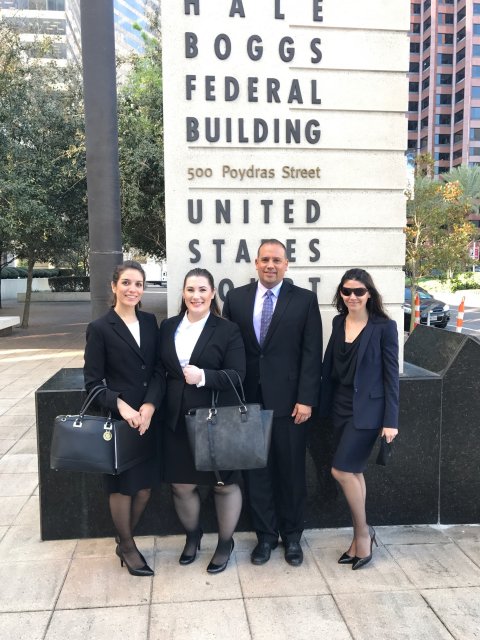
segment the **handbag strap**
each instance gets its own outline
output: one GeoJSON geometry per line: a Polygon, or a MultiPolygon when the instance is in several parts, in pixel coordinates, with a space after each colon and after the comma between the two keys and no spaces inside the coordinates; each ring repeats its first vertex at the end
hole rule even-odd
{"type": "Polygon", "coordinates": [[[209,417],[207,420],[207,428],[209,451],[212,465],[214,468],[213,472],[215,476],[217,485],[220,486],[224,486],[224,482],[222,480],[218,470],[215,447],[213,430],[215,429],[215,422],[209,417]]]}
{"type": "MultiPolygon", "coordinates": [[[[238,384],[240,388],[241,396],[238,392],[236,386],[229,375],[224,369],[219,371],[224,374],[228,380],[238,400],[240,406],[245,407],[246,404],[245,395],[242,383],[241,378],[237,371],[233,370],[236,375],[238,379],[238,384]]],[[[216,392],[212,389],[212,409],[215,409],[218,402],[219,391],[216,392]]]]}
{"type": "Polygon", "coordinates": [[[82,417],[88,409],[91,404],[98,395],[108,388],[104,385],[97,385],[90,391],[85,400],[79,412],[79,416],[82,417]]]}

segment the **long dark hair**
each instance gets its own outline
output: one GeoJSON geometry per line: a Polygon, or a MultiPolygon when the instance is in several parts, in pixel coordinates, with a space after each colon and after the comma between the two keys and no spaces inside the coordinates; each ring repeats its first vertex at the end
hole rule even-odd
{"type": "Polygon", "coordinates": [[[371,276],[368,272],[360,268],[353,268],[346,271],[342,277],[334,296],[332,303],[340,313],[345,315],[349,312],[343,300],[340,292],[341,288],[347,280],[356,280],[362,283],[368,290],[370,297],[367,301],[366,306],[369,313],[384,318],[389,317],[383,306],[382,298],[375,286],[371,276]]]}
{"type": "MultiPolygon", "coordinates": [[[[193,277],[203,277],[207,279],[212,290],[215,290],[214,280],[212,274],[208,270],[201,268],[194,268],[189,271],[185,276],[183,284],[182,291],[184,290],[187,282],[188,278],[193,277]]],[[[210,306],[210,312],[216,316],[221,317],[221,313],[216,292],[211,301],[210,306]]],[[[181,315],[187,311],[187,307],[184,299],[182,295],[182,299],[179,314],[181,315]]]]}
{"type": "MultiPolygon", "coordinates": [[[[129,269],[133,269],[139,271],[142,275],[143,280],[143,284],[145,285],[146,275],[140,263],[136,261],[130,260],[126,260],[115,267],[112,277],[112,283],[116,285],[121,277],[122,273],[129,269]]],[[[115,307],[117,302],[117,298],[115,293],[113,293],[112,300],[112,307],[115,307]]],[[[135,307],[136,309],[141,307],[141,301],[135,307]]]]}

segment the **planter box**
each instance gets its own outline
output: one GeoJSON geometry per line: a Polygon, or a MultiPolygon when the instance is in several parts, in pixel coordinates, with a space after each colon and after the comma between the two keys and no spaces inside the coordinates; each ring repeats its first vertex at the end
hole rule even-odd
{"type": "MultiPolygon", "coordinates": [[[[26,290],[27,278],[19,278],[15,279],[0,279],[1,287],[2,300],[17,299],[17,295],[20,293],[25,293],[26,290]]],[[[48,284],[48,278],[33,278],[32,283],[32,289],[37,292],[49,292],[50,288],[48,284]]]]}
{"type": "MultiPolygon", "coordinates": [[[[79,301],[90,301],[90,292],[52,292],[50,291],[32,292],[31,301],[34,302],[66,302],[70,301],[74,302],[79,301]]],[[[25,302],[25,293],[17,293],[17,302],[25,302]]]]}

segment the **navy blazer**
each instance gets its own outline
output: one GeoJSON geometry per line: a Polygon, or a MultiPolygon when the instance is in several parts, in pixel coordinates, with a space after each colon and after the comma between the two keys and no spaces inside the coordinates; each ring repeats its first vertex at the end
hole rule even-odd
{"type": "Polygon", "coordinates": [[[155,315],[137,310],[136,313],[140,327],[140,348],[127,326],[112,307],[106,314],[90,323],[87,327],[84,372],[85,387],[88,392],[95,386],[106,383],[108,389],[100,395],[98,401],[102,406],[110,410],[118,417],[117,398],[120,397],[134,409],[138,410],[143,403],[150,402],[158,409],[165,389],[165,378],[163,370],[157,366],[157,347],[158,327],[155,315]]]}
{"type": "Polygon", "coordinates": [[[265,408],[274,410],[274,417],[290,416],[296,403],[317,407],[319,393],[322,361],[322,327],[317,297],[314,293],[284,280],[279,295],[268,331],[264,343],[260,346],[256,337],[253,322],[253,315],[257,286],[256,282],[228,291],[223,309],[223,315],[239,325],[245,345],[247,364],[245,388],[247,401],[256,403],[260,385],[265,408]]]}
{"type": "MultiPolygon", "coordinates": [[[[360,337],[354,381],[353,412],[354,426],[359,429],[378,429],[384,427],[398,428],[399,396],[398,334],[396,321],[371,315],[360,337]]],[[[325,417],[331,414],[335,384],[331,377],[333,365],[333,343],[345,320],[345,315],[341,314],[333,318],[332,332],[324,358],[320,414],[325,417]]]]}
{"type": "Polygon", "coordinates": [[[166,426],[172,430],[176,429],[179,418],[192,408],[210,406],[212,389],[222,391],[218,402],[225,405],[238,403],[230,384],[221,370],[226,370],[233,382],[238,381],[237,372],[243,382],[245,374],[245,350],[238,326],[223,318],[210,314],[201,333],[190,358],[189,363],[204,370],[205,376],[205,387],[199,387],[186,383],[175,348],[175,333],[183,317],[183,314],[164,320],[161,324],[159,336],[159,355],[167,376],[167,386],[165,402],[162,408],[163,420],[166,426]]]}

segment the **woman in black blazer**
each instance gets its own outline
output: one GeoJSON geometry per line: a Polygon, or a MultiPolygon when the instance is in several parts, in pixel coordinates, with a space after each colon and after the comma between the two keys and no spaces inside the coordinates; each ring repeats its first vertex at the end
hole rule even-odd
{"type": "Polygon", "coordinates": [[[208,573],[219,573],[225,569],[234,546],[233,535],[241,511],[242,495],[238,484],[239,472],[219,472],[224,485],[217,484],[214,473],[197,471],[189,444],[184,417],[187,411],[192,408],[210,406],[212,389],[220,391],[220,403],[225,404],[236,404],[234,393],[226,377],[221,370],[227,371],[233,381],[245,376],[245,354],[243,342],[237,325],[220,317],[212,275],[206,270],[197,268],[188,272],[184,280],[180,315],[165,320],[161,323],[159,346],[161,360],[167,374],[167,388],[163,414],[164,479],[171,484],[175,509],[186,532],[186,543],[179,560],[180,564],[189,564],[195,560],[203,533],[200,524],[200,498],[196,485],[213,485],[215,505],[219,529],[217,548],[207,569],[208,573]]]}
{"type": "MultiPolygon", "coordinates": [[[[160,370],[156,372],[158,326],[154,315],[139,310],[145,282],[145,273],[138,262],[127,261],[116,267],[112,278],[113,306],[106,314],[88,325],[86,339],[84,372],[85,386],[88,393],[95,386],[106,384],[106,389],[99,397],[100,404],[117,418],[122,418],[143,435],[150,428],[154,428],[154,411],[159,406],[165,386],[164,373],[160,370]]],[[[133,531],[147,504],[156,472],[156,461],[150,459],[135,466],[116,476],[105,476],[112,518],[118,534],[116,552],[121,561],[132,575],[147,576],[154,573],[136,547],[133,537],[133,531]]]]}
{"type": "Polygon", "coordinates": [[[343,276],[335,294],[334,303],[340,314],[334,318],[331,337],[326,350],[323,367],[321,414],[332,415],[337,445],[332,465],[332,475],[339,483],[345,495],[351,512],[354,530],[354,536],[350,547],[339,559],[339,564],[351,564],[353,570],[359,569],[371,560],[373,543],[376,542],[374,529],[367,524],[365,508],[366,488],[363,472],[378,435],[386,438],[387,442],[392,442],[398,432],[398,402],[399,390],[398,335],[396,322],[389,319],[383,308],[381,297],[368,273],[362,269],[355,268],[347,271],[343,276]]]}

